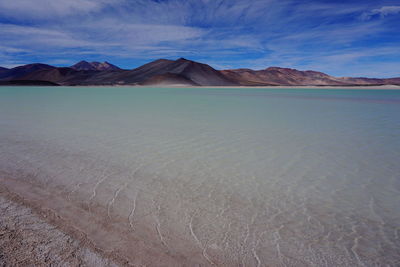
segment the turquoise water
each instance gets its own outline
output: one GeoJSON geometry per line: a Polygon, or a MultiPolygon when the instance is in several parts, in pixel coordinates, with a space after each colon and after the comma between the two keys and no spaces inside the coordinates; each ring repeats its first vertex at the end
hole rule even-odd
{"type": "MultiPolygon", "coordinates": [[[[140,240],[148,247],[188,265],[259,266],[284,265],[288,266],[333,265],[343,266],[400,265],[400,90],[370,90],[214,88],[42,87],[0,87],[0,170],[15,177],[24,175],[33,183],[49,191],[58,190],[65,195],[65,200],[77,205],[84,205],[100,217],[107,217],[110,223],[131,232],[133,248],[140,240]]],[[[132,248],[131,262],[156,265],[156,259],[137,260],[141,256],[132,248]]],[[[110,248],[118,250],[118,242],[109,241],[110,248]]]]}

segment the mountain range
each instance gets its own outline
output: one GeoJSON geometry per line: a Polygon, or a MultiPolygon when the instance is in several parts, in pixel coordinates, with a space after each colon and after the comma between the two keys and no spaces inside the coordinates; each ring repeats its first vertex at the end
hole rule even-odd
{"type": "Polygon", "coordinates": [[[85,85],[138,85],[187,86],[355,86],[400,85],[400,78],[390,78],[386,79],[372,78],[334,77],[321,72],[313,71],[302,71],[288,68],[270,67],[262,70],[242,69],[217,70],[206,64],[181,58],[176,60],[159,59],[131,70],[122,69],[107,62],[93,62],[81,61],[69,67],[57,67],[39,63],[20,66],[11,69],[0,67],[0,85],[62,85],[66,86],[85,85]]]}

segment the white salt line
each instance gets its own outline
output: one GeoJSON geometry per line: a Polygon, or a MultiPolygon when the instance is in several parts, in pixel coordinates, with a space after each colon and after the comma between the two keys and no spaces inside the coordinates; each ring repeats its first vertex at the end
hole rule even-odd
{"type": "Polygon", "coordinates": [[[202,244],[195,234],[192,226],[193,221],[193,217],[195,216],[191,216],[191,219],[189,223],[189,227],[191,234],[195,240],[201,247],[202,249],[202,244]]]}
{"type": "Polygon", "coordinates": [[[121,187],[117,189],[112,199],[109,201],[107,211],[108,216],[111,220],[110,211],[111,210],[113,203],[114,205],[115,200],[118,196],[121,191],[126,187],[128,183],[125,183],[125,184],[121,186],[121,187]]]}
{"type": "Polygon", "coordinates": [[[133,223],[133,219],[136,207],[136,203],[137,197],[139,193],[136,193],[135,197],[133,201],[133,207],[130,214],[128,218],[129,224],[132,230],[134,230],[133,223]]]}
{"type": "Polygon", "coordinates": [[[254,247],[252,249],[252,253],[257,262],[257,267],[259,267],[261,265],[261,261],[257,254],[257,253],[254,247]]]}

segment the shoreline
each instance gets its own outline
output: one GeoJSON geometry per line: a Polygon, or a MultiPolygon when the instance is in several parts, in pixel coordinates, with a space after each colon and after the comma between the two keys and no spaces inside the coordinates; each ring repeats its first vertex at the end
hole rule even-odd
{"type": "Polygon", "coordinates": [[[281,85],[277,86],[204,86],[182,85],[177,84],[175,85],[121,85],[117,84],[109,85],[54,85],[2,85],[0,83],[0,88],[4,86],[5,87],[46,87],[69,88],[77,88],[81,87],[88,88],[149,88],[194,88],[217,89],[303,89],[326,90],[400,90],[400,85],[365,85],[343,86],[333,86],[329,85],[325,86],[312,86],[308,85],[300,86],[285,86],[281,85]]]}
{"type": "Polygon", "coordinates": [[[87,240],[77,238],[62,230],[54,221],[54,215],[49,211],[40,211],[28,205],[24,199],[17,195],[0,186],[0,265],[5,266],[28,265],[35,266],[54,265],[87,266],[118,266],[113,260],[102,255],[88,244],[87,240]]]}
{"type": "Polygon", "coordinates": [[[188,266],[197,265],[208,266],[201,254],[197,252],[194,245],[186,243],[186,248],[192,251],[191,256],[187,257],[168,250],[161,244],[157,238],[148,238],[150,232],[155,230],[150,226],[133,230],[127,230],[124,226],[125,222],[121,221],[119,217],[111,218],[104,211],[104,207],[94,205],[90,208],[78,202],[72,202],[57,188],[45,188],[40,184],[30,181],[29,175],[19,174],[10,175],[0,170],[0,212],[1,216],[0,223],[0,237],[3,232],[3,220],[9,222],[13,228],[12,233],[23,233],[21,237],[11,238],[10,243],[21,249],[9,250],[0,243],[0,264],[13,262],[21,259],[20,250],[26,251],[35,249],[33,243],[27,242],[26,247],[19,245],[24,236],[32,237],[34,242],[46,244],[39,253],[32,255],[33,265],[49,265],[42,259],[59,263],[63,260],[77,260],[82,261],[84,266],[188,266]],[[17,220],[10,214],[6,213],[1,209],[2,205],[13,207],[14,213],[21,211],[22,220],[17,220]],[[57,254],[59,244],[57,242],[58,238],[53,237],[53,232],[62,237],[62,247],[66,247],[65,251],[73,251],[74,257],[61,251],[57,254]],[[34,221],[33,225],[42,225],[43,229],[33,231],[24,225],[31,226],[34,221]],[[50,252],[55,254],[50,256],[50,252]]]}

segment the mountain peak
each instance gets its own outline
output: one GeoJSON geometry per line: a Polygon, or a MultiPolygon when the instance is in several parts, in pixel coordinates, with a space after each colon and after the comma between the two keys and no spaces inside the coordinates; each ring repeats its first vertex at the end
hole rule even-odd
{"type": "MultiPolygon", "coordinates": [[[[182,58],[177,59],[176,62],[194,62],[194,61],[186,59],[187,58],[180,57],[182,58]]],[[[198,63],[197,61],[196,63],[198,63]]]]}
{"type": "Polygon", "coordinates": [[[120,70],[120,68],[110,63],[105,61],[104,63],[93,61],[95,62],[88,62],[84,60],[81,61],[77,63],[70,67],[76,70],[88,70],[97,71],[120,70]]]}

